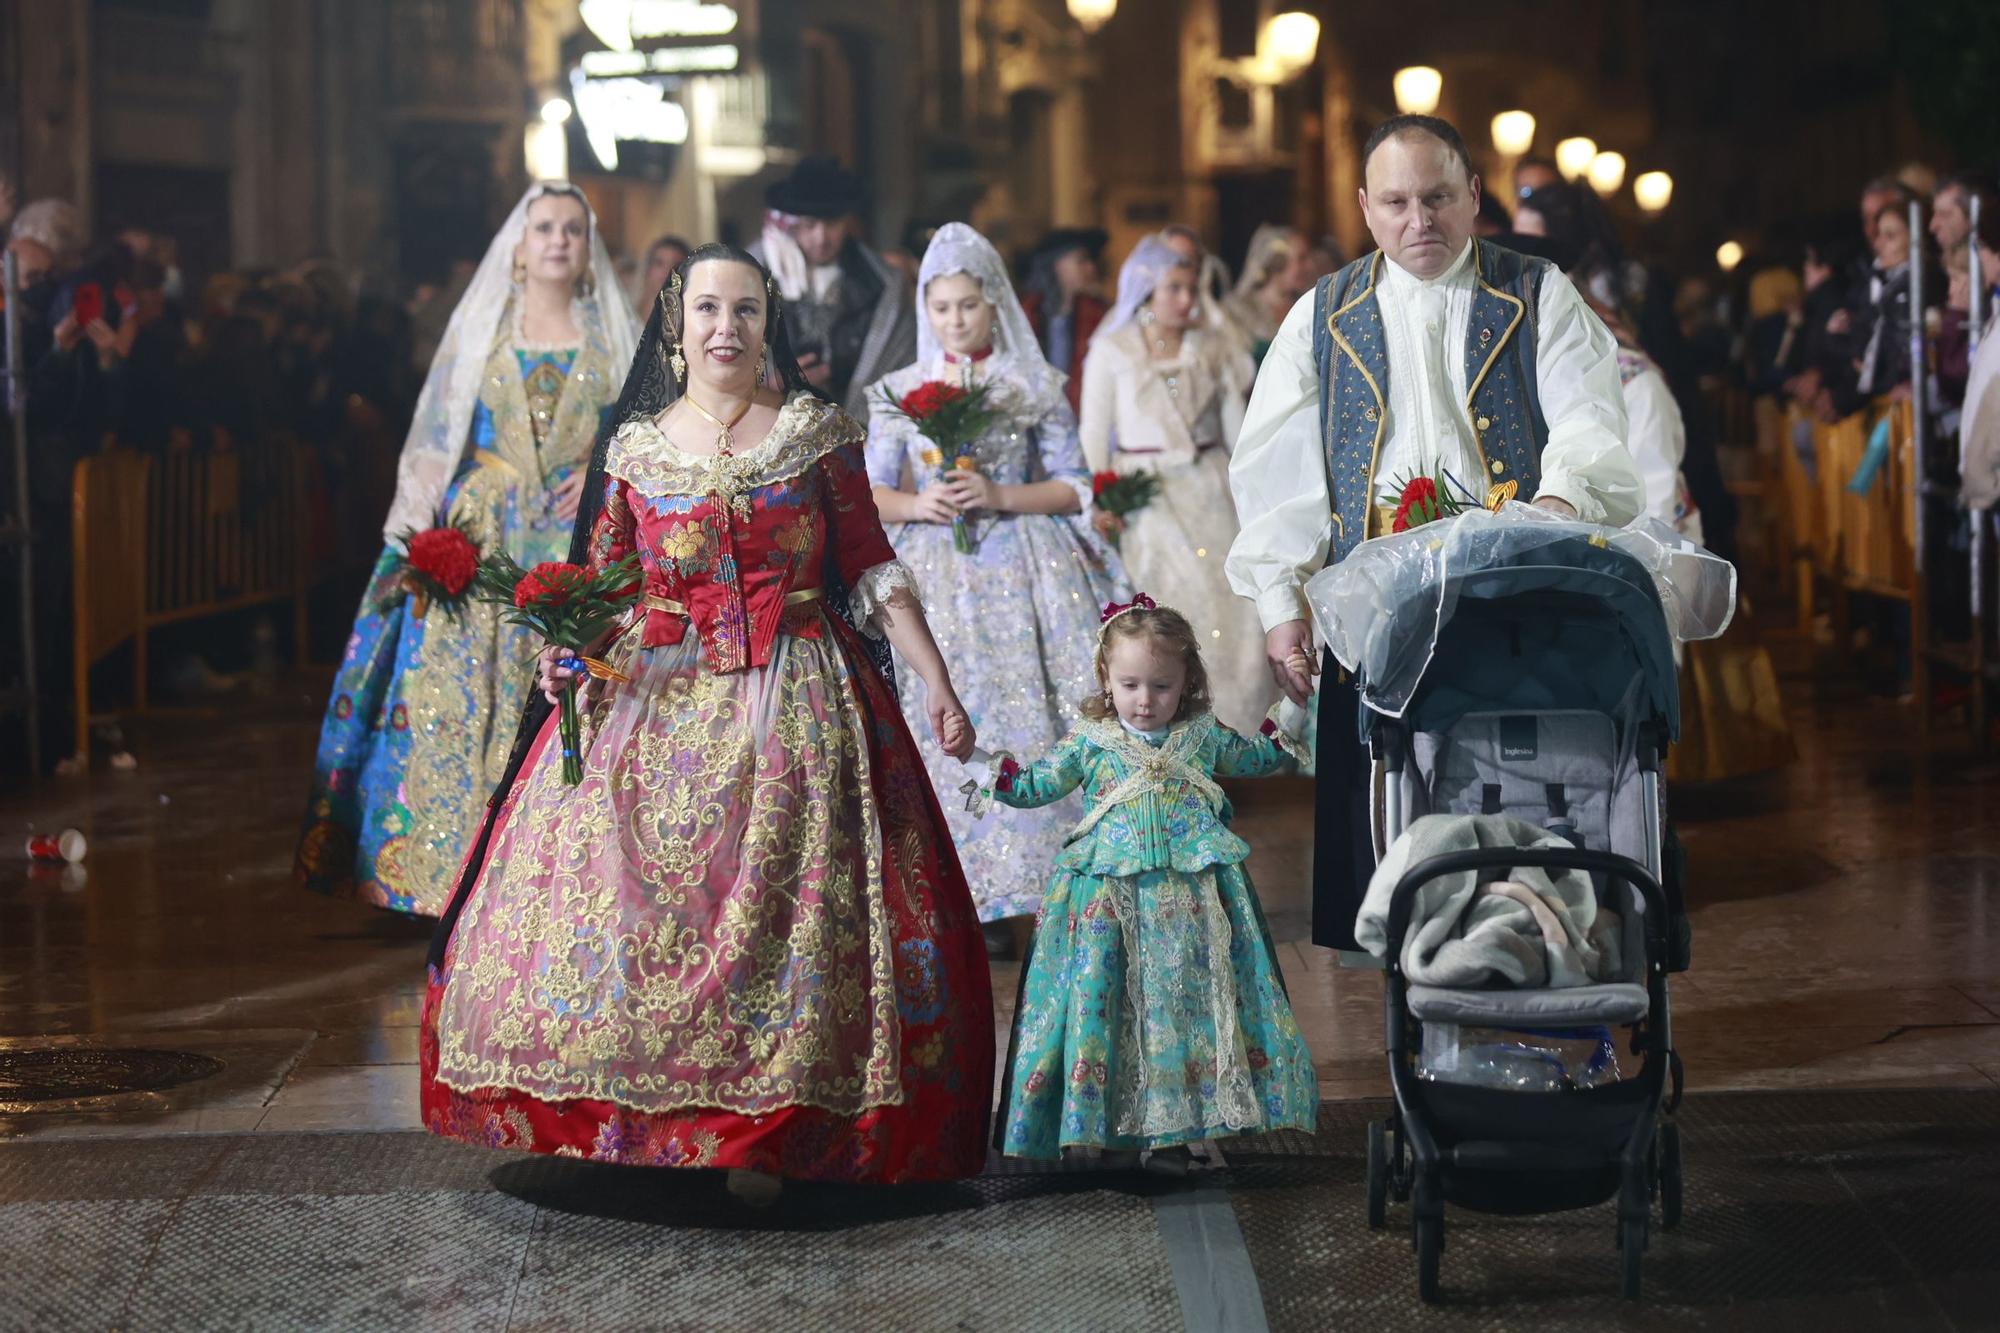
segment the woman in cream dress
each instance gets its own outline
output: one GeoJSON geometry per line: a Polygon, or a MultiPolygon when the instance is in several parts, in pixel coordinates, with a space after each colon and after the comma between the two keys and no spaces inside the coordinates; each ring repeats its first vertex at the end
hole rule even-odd
{"type": "MultiPolygon", "coordinates": [[[[1084,364],[1080,427],[1083,450],[1093,471],[1153,472],[1161,485],[1151,504],[1127,517],[1117,539],[1132,585],[1181,610],[1197,628],[1213,684],[1214,711],[1224,723],[1239,731],[1255,731],[1275,695],[1264,659],[1264,634],[1254,604],[1233,594],[1222,565],[1239,528],[1228,485],[1229,445],[1241,425],[1252,370],[1241,352],[1202,327],[1197,304],[1197,269],[1157,236],[1143,239],[1120,271],[1118,304],[1097,331],[1084,364]]],[[[1108,533],[1118,530],[1117,520],[1101,512],[1095,521],[1108,533]]]]}

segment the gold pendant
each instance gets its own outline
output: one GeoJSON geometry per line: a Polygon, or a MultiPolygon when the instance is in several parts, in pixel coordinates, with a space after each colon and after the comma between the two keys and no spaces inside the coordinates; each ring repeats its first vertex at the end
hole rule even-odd
{"type": "Polygon", "coordinates": [[[1505,504],[1515,499],[1519,489],[1518,481],[1510,480],[1490,486],[1486,499],[1486,508],[1496,512],[1505,504]]]}

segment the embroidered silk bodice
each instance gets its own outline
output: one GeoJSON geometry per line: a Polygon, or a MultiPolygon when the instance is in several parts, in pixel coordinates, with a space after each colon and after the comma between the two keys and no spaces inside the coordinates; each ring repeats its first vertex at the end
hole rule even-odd
{"type": "Polygon", "coordinates": [[[547,448],[568,375],[576,356],[575,349],[532,349],[516,347],[516,355],[522,370],[523,386],[529,410],[529,423],[539,451],[547,448]]]}
{"type": "Polygon", "coordinates": [[[1295,761],[1269,733],[1246,739],[1205,713],[1175,725],[1156,741],[1130,734],[1115,719],[1083,723],[1042,759],[1023,767],[1004,757],[992,791],[998,802],[1020,808],[1044,806],[1080,788],[1088,814],[1057,860],[1059,868],[1081,874],[1127,876],[1165,868],[1191,874],[1211,866],[1240,863],[1248,858],[1249,846],[1228,828],[1233,808],[1214,781],[1215,777],[1257,777],[1290,770],[1295,761]]]}
{"type": "Polygon", "coordinates": [[[829,554],[857,597],[871,586],[869,575],[896,560],[877,517],[863,462],[861,428],[836,408],[804,392],[788,400],[766,438],[754,448],[729,458],[691,455],[675,447],[651,420],[628,421],[609,444],[602,510],[592,531],[589,556],[593,568],[615,562],[636,549],[644,572],[640,619],[644,647],[679,643],[691,627],[701,640],[704,658],[715,671],[730,672],[767,664],[780,631],[818,638],[825,624],[819,606],[829,554]]]}

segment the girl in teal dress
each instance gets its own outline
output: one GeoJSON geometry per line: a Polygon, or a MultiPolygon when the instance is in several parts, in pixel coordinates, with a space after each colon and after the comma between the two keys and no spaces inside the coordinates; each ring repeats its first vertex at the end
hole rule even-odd
{"type": "Polygon", "coordinates": [[[1287,999],[1262,912],[1244,867],[1249,846],[1228,829],[1232,808],[1216,781],[1291,771],[1304,753],[1296,740],[1304,711],[1282,702],[1254,739],[1241,736],[1214,719],[1196,634],[1183,617],[1141,595],[1133,605],[1106,607],[1095,661],[1101,692],[1082,706],[1086,720],[1043,758],[1024,767],[1009,756],[974,753],[974,806],[1040,807],[1082,788],[1086,812],[1061,853],[1046,889],[1014,1025],[999,1140],[1007,1155],[1054,1159],[1067,1148],[1120,1156],[1145,1151],[1163,1165],[1186,1164],[1190,1145],[1233,1134],[1314,1127],[1318,1098],[1314,1068],[1287,999]]]}

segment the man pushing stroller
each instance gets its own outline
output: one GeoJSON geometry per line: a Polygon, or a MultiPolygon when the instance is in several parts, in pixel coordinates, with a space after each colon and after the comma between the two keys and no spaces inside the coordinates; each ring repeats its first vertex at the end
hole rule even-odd
{"type": "MultiPolygon", "coordinates": [[[[1303,601],[1304,582],[1325,564],[1343,560],[1366,538],[1388,534],[1407,482],[1431,478],[1449,501],[1482,506],[1493,491],[1589,522],[1623,526],[1641,513],[1644,487],[1625,444],[1627,424],[1613,338],[1555,266],[1472,237],[1482,187],[1459,135],[1448,122],[1428,116],[1398,116],[1378,126],[1366,142],[1360,204],[1379,249],[1324,279],[1288,314],[1260,370],[1229,472],[1241,529],[1226,562],[1232,587],[1259,605],[1272,672],[1288,697],[1305,704],[1322,669],[1303,601]]],[[[1355,950],[1354,925],[1375,859],[1369,821],[1369,759],[1354,726],[1360,698],[1328,657],[1320,694],[1313,939],[1326,947],[1355,950]]]]}

